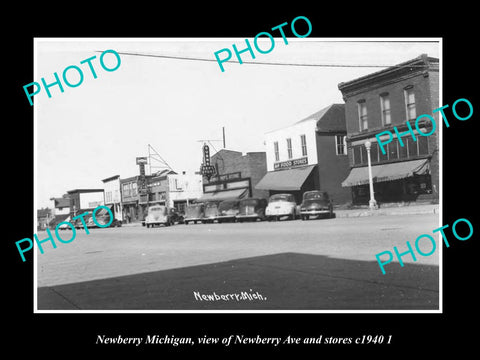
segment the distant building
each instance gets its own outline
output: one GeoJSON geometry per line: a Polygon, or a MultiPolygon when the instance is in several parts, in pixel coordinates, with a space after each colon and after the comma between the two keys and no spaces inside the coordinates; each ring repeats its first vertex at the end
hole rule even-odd
{"type": "Polygon", "coordinates": [[[255,187],[260,180],[265,174],[267,170],[265,152],[248,152],[244,154],[241,152],[223,149],[211,156],[210,164],[214,166],[217,174],[209,178],[203,177],[203,195],[200,200],[205,201],[216,200],[220,201],[226,199],[239,199],[247,197],[251,197],[268,198],[268,191],[255,189],[255,187]]]}
{"type": "Polygon", "coordinates": [[[256,186],[256,190],[266,190],[271,195],[278,193],[289,193],[294,195],[297,203],[301,203],[303,192],[310,190],[323,190],[328,192],[335,204],[348,202],[351,198],[349,189],[342,188],[341,183],[348,174],[348,159],[345,139],[347,134],[345,120],[345,106],[341,104],[332,104],[290,126],[269,132],[265,134],[267,173],[256,186]]]}
{"type": "Polygon", "coordinates": [[[68,196],[70,200],[70,216],[73,217],[87,211],[92,211],[97,207],[104,204],[104,189],[75,189],[73,190],[67,191],[68,196]]]}
{"type": "Polygon", "coordinates": [[[101,180],[104,184],[104,204],[109,207],[117,220],[123,221],[123,212],[121,195],[120,186],[120,175],[114,175],[114,176],[101,180]]]}
{"type": "MultiPolygon", "coordinates": [[[[432,114],[433,110],[439,107],[439,60],[422,54],[421,56],[389,68],[349,81],[340,83],[338,87],[343,95],[346,108],[347,138],[350,172],[342,181],[343,186],[352,190],[353,203],[367,203],[370,198],[366,148],[365,143],[368,139],[371,143],[371,157],[375,199],[379,202],[414,201],[421,200],[437,201],[439,190],[439,159],[438,130],[428,137],[420,136],[415,127],[415,119],[422,114],[432,114]],[[374,135],[387,130],[392,131],[394,140],[388,144],[386,154],[382,154],[374,135]],[[397,127],[400,134],[408,130],[406,123],[407,121],[412,125],[417,141],[413,140],[410,134],[401,137],[404,147],[400,143],[392,127],[397,127]]],[[[418,122],[418,126],[425,134],[431,131],[431,124],[423,120],[418,122]]],[[[433,114],[437,124],[441,123],[438,112],[433,114]]]]}
{"type": "Polygon", "coordinates": [[[187,174],[184,172],[180,174],[170,170],[164,170],[151,175],[145,175],[143,180],[141,175],[120,179],[120,187],[124,215],[124,219],[128,222],[143,221],[147,214],[148,207],[155,204],[165,205],[171,208],[173,207],[182,212],[186,204],[199,198],[202,194],[202,179],[201,175],[195,174],[187,174]]]}
{"type": "Polygon", "coordinates": [[[37,230],[44,230],[50,226],[50,222],[53,220],[54,216],[52,209],[47,208],[37,209],[37,230]]]}
{"type": "Polygon", "coordinates": [[[55,228],[57,224],[63,221],[68,221],[71,219],[70,214],[70,199],[68,194],[64,194],[63,197],[57,198],[50,198],[53,202],[53,207],[52,211],[53,219],[49,223],[49,228],[55,228]]]}

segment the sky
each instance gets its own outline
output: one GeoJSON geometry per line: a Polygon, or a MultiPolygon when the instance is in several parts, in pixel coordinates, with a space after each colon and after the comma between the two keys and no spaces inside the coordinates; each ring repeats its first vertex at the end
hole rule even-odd
{"type": "MultiPolygon", "coordinates": [[[[337,84],[383,69],[372,67],[275,66],[259,64],[255,62],[392,66],[423,54],[439,58],[441,49],[438,39],[354,39],[288,38],[288,45],[280,38],[275,38],[275,46],[269,54],[261,54],[254,49],[256,58],[252,59],[248,52],[242,54],[242,60],[252,63],[225,62],[223,73],[216,61],[199,61],[120,54],[121,63],[117,70],[109,72],[100,67],[99,57],[102,51],[110,49],[123,52],[208,59],[215,60],[214,52],[236,44],[239,50],[245,47],[245,39],[239,38],[174,39],[170,38],[85,39],[67,38],[39,38],[35,39],[34,80],[40,84],[43,77],[47,84],[54,82],[54,72],[61,78],[65,68],[71,65],[78,66],[83,71],[84,80],[78,87],[67,87],[63,81],[64,93],[56,86],[50,87],[51,99],[43,88],[34,98],[35,130],[35,177],[37,208],[54,206],[51,197],[60,197],[69,190],[80,188],[103,188],[103,179],[116,175],[125,178],[139,174],[136,157],[148,155],[149,143],[175,171],[192,173],[199,170],[202,158],[203,139],[222,140],[222,126],[226,134],[226,149],[244,152],[264,151],[264,133],[290,125],[333,103],[344,103],[337,84]],[[91,63],[98,77],[94,79],[88,65],[79,62],[96,55],[91,63]]],[[[114,55],[106,54],[104,60],[107,67],[112,68],[117,64],[114,55]]],[[[75,70],[68,70],[67,77],[72,84],[80,80],[75,70]]],[[[212,142],[211,155],[224,146],[221,142],[212,142]]],[[[259,42],[260,49],[269,49],[270,43],[259,42]]]]}

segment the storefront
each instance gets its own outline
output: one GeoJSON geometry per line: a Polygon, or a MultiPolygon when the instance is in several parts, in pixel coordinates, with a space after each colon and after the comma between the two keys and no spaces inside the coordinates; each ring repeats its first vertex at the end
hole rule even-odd
{"type": "MultiPolygon", "coordinates": [[[[426,158],[407,161],[376,165],[372,166],[372,176],[374,187],[374,192],[375,200],[380,203],[406,201],[404,202],[417,201],[423,197],[430,199],[432,192],[432,185],[430,171],[430,159],[426,158]]],[[[353,204],[367,204],[370,198],[368,167],[357,167],[352,169],[349,175],[342,184],[342,186],[352,188],[353,204]]]]}
{"type": "MultiPolygon", "coordinates": [[[[320,187],[315,183],[318,178],[318,170],[316,165],[309,165],[300,167],[268,172],[257,185],[256,188],[270,191],[270,196],[279,193],[288,193],[294,195],[296,202],[301,203],[303,194],[305,191],[317,189],[320,187]]],[[[290,167],[294,162],[290,161],[290,167]]]]}
{"type": "Polygon", "coordinates": [[[236,172],[234,173],[224,174],[211,177],[209,181],[203,185],[203,195],[198,200],[199,202],[214,201],[219,201],[234,199],[240,199],[248,197],[251,197],[251,178],[242,178],[241,172],[236,172]]]}
{"type": "Polygon", "coordinates": [[[294,195],[297,203],[301,203],[304,191],[319,190],[327,191],[335,204],[341,204],[347,202],[351,199],[350,191],[341,186],[341,182],[348,174],[348,159],[345,140],[346,132],[344,104],[332,104],[290,126],[272,131],[265,134],[265,143],[267,150],[267,172],[255,187],[259,190],[267,190],[270,196],[279,193],[289,193],[294,195]]]}

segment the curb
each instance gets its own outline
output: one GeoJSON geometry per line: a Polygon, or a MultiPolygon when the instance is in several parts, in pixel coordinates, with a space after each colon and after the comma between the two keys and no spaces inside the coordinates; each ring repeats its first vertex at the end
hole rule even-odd
{"type": "Polygon", "coordinates": [[[439,214],[439,208],[437,207],[427,209],[410,209],[401,211],[397,209],[389,209],[369,210],[359,211],[339,210],[335,211],[336,217],[340,218],[351,217],[377,216],[396,215],[410,215],[433,214],[439,214]]]}

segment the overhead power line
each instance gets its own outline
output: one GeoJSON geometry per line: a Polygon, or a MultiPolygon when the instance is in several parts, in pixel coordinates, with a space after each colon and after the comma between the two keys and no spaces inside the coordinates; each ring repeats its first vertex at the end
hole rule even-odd
{"type": "MultiPolygon", "coordinates": [[[[291,66],[323,67],[339,67],[362,68],[376,68],[399,67],[397,68],[406,67],[424,67],[424,65],[393,65],[355,64],[316,64],[294,63],[263,62],[261,61],[242,61],[242,64],[263,65],[291,66]]],[[[164,55],[144,54],[140,53],[126,52],[116,52],[119,54],[124,55],[137,56],[148,57],[161,58],[181,60],[198,61],[211,62],[217,62],[217,59],[211,59],[191,57],[164,55]]],[[[241,62],[234,60],[228,60],[228,62],[237,63],[241,62]]],[[[102,52],[101,50],[96,52],[102,52]]]]}

